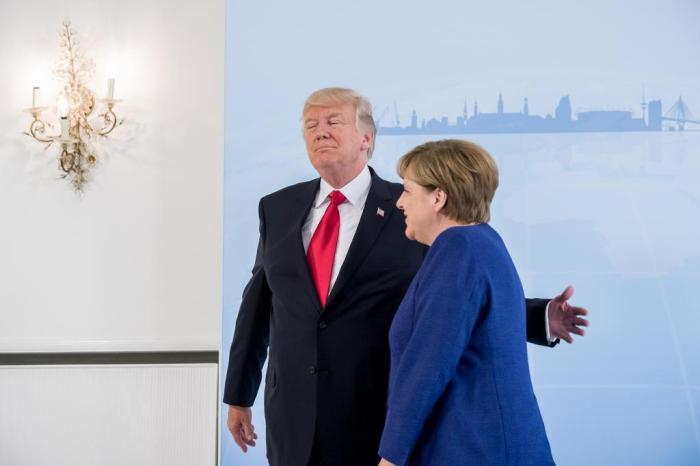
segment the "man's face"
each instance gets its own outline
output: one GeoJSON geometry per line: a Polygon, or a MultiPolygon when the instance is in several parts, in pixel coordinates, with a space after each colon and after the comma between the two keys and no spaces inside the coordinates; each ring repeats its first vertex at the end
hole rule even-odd
{"type": "Polygon", "coordinates": [[[309,158],[313,166],[322,176],[326,173],[337,173],[342,172],[357,173],[367,164],[367,151],[370,146],[372,136],[369,132],[358,127],[355,110],[353,104],[341,104],[329,106],[311,106],[303,116],[303,133],[309,158]]]}

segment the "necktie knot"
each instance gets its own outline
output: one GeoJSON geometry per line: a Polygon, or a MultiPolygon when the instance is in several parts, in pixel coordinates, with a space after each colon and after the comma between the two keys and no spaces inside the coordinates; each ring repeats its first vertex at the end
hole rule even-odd
{"type": "Polygon", "coordinates": [[[335,190],[330,193],[330,197],[331,205],[333,206],[337,206],[341,204],[347,199],[343,194],[343,193],[337,190],[335,190]]]}

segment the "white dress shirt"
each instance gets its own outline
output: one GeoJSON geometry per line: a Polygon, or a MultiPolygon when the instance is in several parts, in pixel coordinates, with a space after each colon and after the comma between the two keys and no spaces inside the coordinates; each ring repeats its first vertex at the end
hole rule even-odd
{"type": "MultiPolygon", "coordinates": [[[[332,288],[338,276],[341,267],[347,255],[349,248],[358,226],[371,185],[371,175],[367,166],[356,177],[343,187],[337,189],[346,197],[346,201],[339,205],[340,225],[338,241],[333,266],[329,292],[332,288]]],[[[330,203],[329,194],[335,189],[328,183],[321,178],[320,187],[308,216],[302,227],[302,239],[305,252],[307,251],[312,236],[330,203]]]]}

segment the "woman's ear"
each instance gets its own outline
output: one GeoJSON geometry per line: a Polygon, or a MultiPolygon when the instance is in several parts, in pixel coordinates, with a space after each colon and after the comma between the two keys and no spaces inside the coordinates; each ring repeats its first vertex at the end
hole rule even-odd
{"type": "Polygon", "coordinates": [[[436,188],[434,192],[434,203],[433,207],[435,212],[440,212],[445,205],[447,201],[447,193],[440,188],[436,188]]]}

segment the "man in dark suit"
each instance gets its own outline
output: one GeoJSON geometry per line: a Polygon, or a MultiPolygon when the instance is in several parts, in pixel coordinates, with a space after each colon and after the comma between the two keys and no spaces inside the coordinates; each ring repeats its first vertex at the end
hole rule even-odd
{"type": "MultiPolygon", "coordinates": [[[[265,389],[265,409],[268,459],[272,466],[375,466],[379,460],[377,450],[383,427],[389,366],[388,330],[397,307],[424,257],[424,247],[405,238],[403,215],[394,207],[403,186],[383,180],[368,165],[376,133],[369,102],[351,89],[328,88],[317,91],[308,98],[303,111],[303,132],[309,158],[321,178],[288,187],[262,198],[259,205],[260,239],[251,278],[245,289],[233,336],[223,401],[229,405],[228,427],[236,443],[244,450],[256,444],[250,409],[258,391],[265,359],[269,355],[265,389]]],[[[556,337],[571,341],[571,333],[583,335],[585,310],[567,304],[573,291],[570,286],[554,300],[527,300],[528,341],[553,347],[556,337]]]]}

